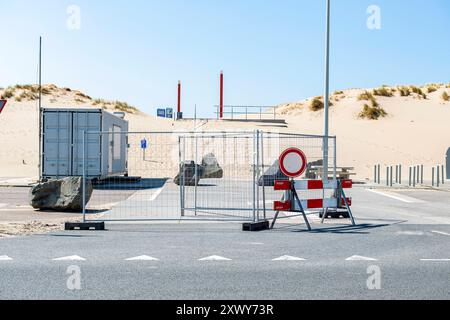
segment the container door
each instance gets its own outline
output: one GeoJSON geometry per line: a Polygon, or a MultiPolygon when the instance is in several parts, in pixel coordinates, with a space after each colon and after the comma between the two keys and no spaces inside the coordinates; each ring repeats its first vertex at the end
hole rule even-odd
{"type": "Polygon", "coordinates": [[[71,161],[70,161],[72,152],[71,147],[71,141],[72,137],[71,132],[72,118],[70,112],[58,111],[54,111],[50,112],[44,112],[43,120],[44,125],[43,132],[43,177],[66,177],[71,175],[71,161]]]}
{"type": "Polygon", "coordinates": [[[85,112],[81,111],[79,112],[73,112],[73,144],[74,142],[73,151],[73,175],[78,176],[83,176],[83,132],[87,132],[85,139],[85,155],[86,175],[89,177],[101,177],[101,140],[100,136],[101,126],[101,113],[95,112],[85,112]]]}

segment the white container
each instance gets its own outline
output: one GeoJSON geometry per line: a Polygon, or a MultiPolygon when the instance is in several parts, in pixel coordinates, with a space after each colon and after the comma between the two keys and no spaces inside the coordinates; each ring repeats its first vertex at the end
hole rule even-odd
{"type": "Polygon", "coordinates": [[[85,137],[85,156],[86,176],[90,178],[104,179],[113,176],[128,175],[128,169],[128,125],[127,121],[101,109],[59,109],[49,108],[43,110],[42,161],[42,178],[60,178],[83,175],[83,132],[88,132],[85,137]]]}

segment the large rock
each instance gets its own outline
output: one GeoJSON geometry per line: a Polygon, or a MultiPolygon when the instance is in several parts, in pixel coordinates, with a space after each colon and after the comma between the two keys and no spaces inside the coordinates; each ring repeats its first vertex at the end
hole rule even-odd
{"type": "Polygon", "coordinates": [[[186,164],[181,164],[179,174],[175,177],[174,182],[174,183],[178,185],[183,184],[186,186],[197,186],[204,174],[204,169],[202,166],[195,164],[194,160],[189,162],[184,163],[186,164]]]}
{"type": "Polygon", "coordinates": [[[289,178],[281,172],[281,171],[278,159],[264,174],[264,175],[260,177],[259,182],[259,186],[265,186],[272,187],[275,185],[275,181],[278,180],[289,180],[289,178]]]}
{"type": "Polygon", "coordinates": [[[224,174],[223,170],[220,166],[216,157],[213,153],[211,153],[207,155],[202,159],[202,166],[204,170],[203,174],[202,179],[222,179],[224,174]]]}
{"type": "MultiPolygon", "coordinates": [[[[82,211],[83,205],[83,179],[79,177],[69,177],[58,180],[52,180],[38,185],[33,188],[30,193],[30,203],[33,208],[43,210],[78,212],[82,211]]],[[[89,179],[86,184],[86,204],[88,203],[92,195],[93,189],[91,181],[89,179]]]]}

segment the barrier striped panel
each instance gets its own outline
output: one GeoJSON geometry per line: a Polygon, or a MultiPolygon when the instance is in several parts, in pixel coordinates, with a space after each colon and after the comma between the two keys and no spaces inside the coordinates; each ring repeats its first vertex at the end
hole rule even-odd
{"type": "MultiPolygon", "coordinates": [[[[294,182],[294,186],[296,190],[311,190],[338,189],[338,182],[334,181],[324,182],[320,180],[300,180],[294,182]]],[[[292,182],[287,180],[282,181],[275,181],[275,191],[289,191],[292,187],[292,182]]],[[[353,183],[352,180],[341,180],[341,185],[343,189],[349,189],[353,187],[353,183]]]]}
{"type": "MultiPolygon", "coordinates": [[[[316,199],[302,200],[301,203],[304,210],[320,209],[327,208],[337,208],[345,205],[345,200],[341,198],[341,203],[339,206],[338,199],[334,198],[329,198],[327,199],[316,199]]],[[[291,201],[276,201],[274,204],[274,211],[300,211],[300,208],[295,200],[293,205],[291,201]]],[[[352,199],[348,197],[347,201],[350,207],[352,204],[352,199]]]]}

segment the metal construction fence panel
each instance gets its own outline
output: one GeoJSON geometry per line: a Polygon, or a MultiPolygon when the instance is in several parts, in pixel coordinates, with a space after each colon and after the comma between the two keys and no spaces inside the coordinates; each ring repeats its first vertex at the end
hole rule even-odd
{"type": "MultiPolygon", "coordinates": [[[[110,152],[110,162],[107,169],[111,169],[122,153],[115,149],[121,147],[113,141],[127,140],[128,153],[127,176],[113,176],[93,182],[93,193],[83,211],[86,221],[137,221],[170,220],[257,221],[273,216],[273,201],[280,200],[281,194],[273,192],[273,183],[275,179],[284,179],[279,170],[278,159],[282,151],[290,147],[296,147],[302,149],[308,157],[308,170],[304,178],[319,178],[323,173],[323,153],[324,137],[251,131],[246,132],[84,132],[83,174],[86,178],[89,171],[90,159],[100,156],[89,149],[86,142],[100,135],[100,140],[109,142],[108,148],[100,148],[110,152]]],[[[327,138],[330,151],[329,167],[332,179],[336,177],[336,169],[335,138],[327,138]]],[[[85,186],[84,197],[90,196],[85,186]]],[[[320,193],[319,199],[325,195],[320,193]]]]}

